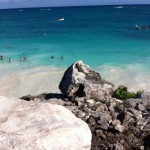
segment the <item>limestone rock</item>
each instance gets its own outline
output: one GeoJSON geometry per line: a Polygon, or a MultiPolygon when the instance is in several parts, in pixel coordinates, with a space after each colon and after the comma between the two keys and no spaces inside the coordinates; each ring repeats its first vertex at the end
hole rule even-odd
{"type": "Polygon", "coordinates": [[[95,104],[95,100],[91,99],[87,100],[87,102],[88,103],[92,106],[95,104]]]}
{"type": "Polygon", "coordinates": [[[54,98],[52,99],[47,100],[49,101],[43,101],[46,103],[47,102],[53,104],[55,104],[63,106],[65,105],[65,102],[63,100],[54,98]]]}
{"type": "MultiPolygon", "coordinates": [[[[106,149],[115,150],[128,150],[139,149],[143,150],[150,149],[150,143],[149,145],[150,137],[150,93],[145,93],[139,98],[135,99],[123,100],[119,100],[115,98],[110,97],[106,97],[103,99],[96,100],[94,99],[90,99],[86,97],[76,97],[76,95],[72,97],[63,97],[66,95],[61,94],[63,98],[57,97],[57,93],[54,97],[48,96],[54,94],[52,93],[44,95],[46,101],[44,102],[41,98],[43,98],[43,94],[41,97],[39,102],[42,103],[54,103],[65,106],[67,109],[71,110],[74,115],[78,117],[84,121],[88,123],[92,133],[92,141],[91,150],[102,150],[106,149]],[[50,99],[55,97],[56,99],[50,99]],[[60,100],[57,101],[57,99],[62,99],[60,100]]],[[[3,116],[0,120],[2,122],[7,119],[3,116]]],[[[35,102],[35,98],[37,99],[40,97],[34,96],[33,102],[35,102]]]]}
{"type": "Polygon", "coordinates": [[[117,150],[124,150],[124,147],[119,143],[115,143],[114,146],[114,148],[112,149],[117,150]]]}
{"type": "Polygon", "coordinates": [[[79,110],[78,117],[79,118],[84,118],[86,114],[84,112],[80,111],[79,110]]]}
{"type": "Polygon", "coordinates": [[[140,117],[137,123],[138,127],[139,125],[141,130],[147,125],[148,122],[149,121],[145,119],[141,117],[141,119],[140,117]]]}
{"type": "Polygon", "coordinates": [[[96,124],[96,122],[94,118],[92,117],[91,116],[88,120],[89,127],[90,126],[92,126],[96,124]]]}
{"type": "Polygon", "coordinates": [[[141,105],[143,104],[137,103],[136,107],[137,109],[137,110],[141,111],[145,111],[145,106],[141,105]]]}
{"type": "Polygon", "coordinates": [[[100,128],[104,130],[108,130],[109,125],[106,121],[102,120],[98,120],[97,123],[99,124],[99,128],[100,128]]]}
{"type": "Polygon", "coordinates": [[[114,107],[116,106],[116,102],[111,102],[108,108],[109,108],[110,111],[114,111],[114,107]]]}
{"type": "Polygon", "coordinates": [[[142,117],[142,115],[141,111],[136,110],[133,108],[129,108],[128,110],[138,119],[142,117]]]}
{"type": "Polygon", "coordinates": [[[126,126],[117,124],[115,127],[115,129],[119,131],[119,132],[123,132],[125,128],[125,127],[126,126]]]}
{"type": "Polygon", "coordinates": [[[108,97],[112,95],[114,86],[113,84],[102,79],[100,75],[89,67],[90,66],[84,65],[82,61],[78,61],[70,66],[65,72],[63,77],[59,85],[59,89],[60,89],[62,93],[69,97],[77,96],[82,97],[86,96],[87,98],[96,99],[102,99],[106,97],[108,97]]]}
{"type": "Polygon", "coordinates": [[[120,121],[116,119],[117,120],[113,120],[112,123],[113,126],[120,125],[121,124],[120,121]]]}
{"type": "Polygon", "coordinates": [[[68,110],[62,106],[54,105],[47,103],[36,103],[32,101],[28,102],[13,98],[0,97],[0,149],[7,149],[12,150],[10,149],[19,150],[23,149],[30,150],[75,150],[79,149],[82,150],[90,150],[91,140],[91,132],[88,127],[86,123],[81,120],[77,118],[68,110]]]}

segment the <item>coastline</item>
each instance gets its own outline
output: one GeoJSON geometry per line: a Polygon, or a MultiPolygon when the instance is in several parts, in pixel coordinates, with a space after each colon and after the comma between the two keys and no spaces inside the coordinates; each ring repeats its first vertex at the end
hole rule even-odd
{"type": "Polygon", "coordinates": [[[1,20],[0,29],[1,32],[0,37],[1,44],[0,49],[0,55],[4,56],[3,60],[0,60],[0,95],[18,97],[30,94],[34,95],[43,93],[44,92],[60,92],[58,89],[58,85],[65,70],[70,64],[78,60],[83,60],[84,63],[88,64],[98,72],[105,79],[115,84],[116,87],[121,84],[126,85],[131,91],[141,90],[150,91],[150,80],[149,76],[150,72],[150,53],[149,49],[150,45],[149,41],[150,37],[149,30],[136,30],[135,25],[149,24],[149,20],[147,19],[147,15],[150,11],[149,6],[125,7],[108,7],[84,7],[84,10],[80,7],[73,8],[54,8],[50,11],[46,9],[24,9],[23,11],[15,10],[3,10],[4,13],[1,13],[0,22],[1,20]],[[19,60],[23,57],[27,57],[27,61],[23,62],[19,60]],[[55,21],[60,19],[60,18],[64,18],[62,21],[55,21]],[[140,13],[140,19],[138,14],[133,11],[140,13]],[[51,59],[51,55],[56,58],[51,59]],[[62,61],[61,56],[65,57],[62,61]],[[11,63],[8,62],[11,57],[11,63]],[[11,18],[9,15],[11,11],[11,18]]]}
{"type": "Polygon", "coordinates": [[[98,148],[103,149],[112,149],[116,150],[127,149],[135,149],[139,148],[141,149],[145,149],[149,148],[149,124],[150,108],[149,110],[150,102],[150,93],[142,92],[136,94],[128,92],[126,87],[120,87],[120,89],[114,92],[114,85],[106,80],[101,78],[101,76],[87,65],[82,62],[83,61],[78,61],[71,65],[65,72],[59,85],[59,89],[61,90],[61,94],[53,93],[44,93],[40,95],[32,96],[28,95],[20,98],[23,100],[34,102],[36,104],[44,104],[42,103],[60,105],[68,109],[78,118],[82,120],[87,123],[92,133],[91,150],[94,150],[98,148]]]}
{"type": "Polygon", "coordinates": [[[64,69],[62,68],[50,67],[36,67],[28,69],[27,69],[16,72],[13,72],[7,75],[3,76],[0,77],[1,82],[0,83],[0,95],[3,96],[20,97],[25,95],[32,94],[34,95],[43,93],[48,92],[59,92],[58,87],[58,85],[64,72],[64,69]]]}
{"type": "Polygon", "coordinates": [[[74,150],[78,149],[85,150],[95,150],[104,149],[123,150],[136,149],[145,150],[150,149],[150,77],[150,42],[149,44],[150,35],[148,14],[150,14],[150,5],[146,6],[130,5],[126,6],[120,5],[108,6],[77,7],[41,8],[13,9],[1,10],[0,17],[0,43],[0,108],[0,124],[1,128],[0,137],[1,140],[0,149],[43,149],[47,150],[52,149],[61,149],[74,150]]]}
{"type": "MultiPolygon", "coordinates": [[[[3,75],[1,71],[0,80],[0,95],[3,96],[17,97],[21,97],[25,95],[37,95],[43,93],[60,93],[58,86],[64,73],[66,69],[65,67],[46,66],[42,66],[30,68],[21,68],[19,69],[20,66],[16,66],[13,72],[13,69],[9,71],[8,67],[9,68],[11,69],[13,65],[14,64],[8,64],[11,65],[10,67],[6,66],[8,70],[8,73],[4,74],[3,75]]],[[[116,89],[119,85],[123,85],[127,86],[130,91],[134,91],[143,90],[149,92],[150,82],[148,70],[147,70],[140,65],[133,64],[131,65],[127,65],[123,67],[119,66],[104,65],[97,67],[96,71],[99,72],[102,77],[103,78],[115,84],[116,89]]]]}

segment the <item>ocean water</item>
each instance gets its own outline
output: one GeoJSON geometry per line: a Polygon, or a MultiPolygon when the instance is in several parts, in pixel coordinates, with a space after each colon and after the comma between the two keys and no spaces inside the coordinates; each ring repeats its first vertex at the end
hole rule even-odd
{"type": "Polygon", "coordinates": [[[150,30],[136,30],[134,25],[150,25],[149,15],[150,17],[150,5],[131,5],[129,6],[124,6],[120,7],[116,6],[101,6],[79,7],[42,8],[14,9],[10,9],[0,10],[0,55],[4,55],[4,59],[0,61],[0,95],[17,96],[19,97],[28,94],[38,94],[42,92],[59,92],[58,85],[65,70],[71,64],[76,61],[81,60],[86,64],[98,71],[102,77],[112,82],[117,86],[121,84],[128,86],[130,90],[135,90],[142,89],[150,92],[150,30]],[[20,62],[20,57],[27,57],[27,62],[20,62]],[[7,60],[11,58],[12,62],[10,64],[7,60]],[[54,55],[53,59],[49,58],[54,55]],[[64,59],[60,59],[62,55],[64,59]]]}

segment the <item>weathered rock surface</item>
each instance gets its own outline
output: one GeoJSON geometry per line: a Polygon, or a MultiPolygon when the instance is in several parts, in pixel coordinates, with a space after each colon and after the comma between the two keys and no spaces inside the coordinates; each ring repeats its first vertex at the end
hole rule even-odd
{"type": "MultiPolygon", "coordinates": [[[[74,101],[69,101],[71,100],[66,98],[62,99],[54,99],[52,98],[41,101],[39,97],[43,96],[38,96],[39,100],[35,97],[31,100],[38,102],[47,103],[52,103],[56,102],[57,104],[62,105],[73,112],[77,117],[87,122],[91,130],[93,135],[92,140],[92,146],[91,150],[142,150],[140,149],[146,150],[150,150],[150,116],[150,98],[145,93],[145,96],[138,99],[123,100],[119,100],[114,98],[107,98],[96,101],[92,99],[88,99],[87,97],[75,97],[74,101]],[[138,103],[141,107],[136,107],[138,103]]],[[[46,94],[42,99],[47,98],[46,94]]]]}
{"type": "MultiPolygon", "coordinates": [[[[61,105],[65,107],[71,111],[76,116],[86,122],[89,126],[91,130],[92,134],[92,143],[91,150],[150,150],[150,93],[145,92],[141,95],[135,99],[124,100],[128,98],[123,96],[120,100],[112,97],[113,91],[113,84],[102,79],[100,75],[88,66],[82,63],[82,61],[78,61],[70,66],[65,72],[63,77],[59,85],[59,88],[63,94],[42,94],[38,96],[26,96],[21,98],[29,101],[33,101],[38,104],[39,103],[49,103],[61,105]]],[[[81,149],[80,147],[75,149],[81,149]]]]}
{"type": "Polygon", "coordinates": [[[111,96],[113,91],[114,86],[112,83],[108,82],[101,78],[101,77],[98,73],[93,70],[88,66],[84,64],[83,63],[82,61],[78,61],[70,66],[65,72],[63,77],[59,85],[59,87],[60,91],[68,97],[79,96],[85,96],[90,99],[90,98],[95,99],[102,99],[108,96],[111,96]]]}
{"type": "MultiPolygon", "coordinates": [[[[44,103],[38,103],[42,101],[35,101],[37,102],[32,101],[28,102],[17,99],[12,98],[0,97],[0,150],[12,150],[10,149],[18,150],[80,150],[90,150],[91,144],[91,132],[88,127],[86,123],[79,119],[74,116],[70,111],[65,108],[61,106],[44,103]]],[[[65,104],[59,102],[59,104],[65,104]]],[[[83,116],[85,115],[80,115],[83,116]]]]}

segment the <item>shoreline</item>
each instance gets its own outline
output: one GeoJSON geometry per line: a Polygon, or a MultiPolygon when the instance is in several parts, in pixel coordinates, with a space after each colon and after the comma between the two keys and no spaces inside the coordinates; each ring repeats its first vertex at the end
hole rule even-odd
{"type": "MultiPolygon", "coordinates": [[[[0,95],[4,96],[17,97],[21,97],[25,95],[37,95],[43,93],[60,93],[58,86],[64,73],[67,68],[51,66],[41,66],[29,68],[19,68],[20,66],[15,65],[14,69],[9,63],[10,67],[6,65],[2,70],[0,74],[0,95]],[[7,74],[5,71],[7,68],[7,74]],[[2,73],[5,72],[4,74],[2,73]]],[[[134,65],[129,65],[124,67],[104,65],[97,67],[96,71],[99,72],[102,77],[103,78],[115,84],[116,89],[119,85],[123,85],[127,86],[130,91],[134,91],[143,90],[149,93],[150,89],[150,81],[148,71],[141,67],[143,66],[132,64],[134,65]]]]}
{"type": "MultiPolygon", "coordinates": [[[[144,149],[149,147],[148,143],[149,139],[149,117],[150,111],[149,107],[150,97],[150,93],[140,93],[134,97],[132,93],[125,93],[127,88],[121,88],[125,91],[119,92],[119,97],[116,97],[113,84],[105,80],[95,71],[81,61],[79,61],[69,66],[64,75],[64,69],[52,67],[39,67],[26,70],[22,72],[18,73],[18,77],[11,75],[8,77],[18,82],[25,81],[24,84],[30,84],[30,86],[23,85],[31,92],[29,87],[33,88],[37,91],[36,87],[31,84],[34,84],[33,80],[37,82],[38,87],[42,85],[41,89],[45,91],[44,86],[51,84],[54,90],[56,89],[53,87],[57,85],[53,83],[61,76],[61,80],[59,86],[61,93],[45,93],[34,96],[27,95],[20,98],[21,99],[4,97],[0,96],[0,98],[2,105],[1,111],[2,115],[2,126],[4,126],[4,132],[9,133],[4,135],[0,134],[7,137],[2,139],[4,144],[0,144],[1,148],[6,147],[5,141],[11,145],[13,144],[13,148],[17,148],[17,144],[24,139],[24,136],[20,136],[14,144],[14,133],[19,133],[19,135],[30,135],[31,137],[36,135],[39,137],[40,134],[44,135],[46,140],[50,137],[55,140],[47,140],[43,143],[52,145],[58,148],[58,144],[52,142],[56,140],[56,136],[61,137],[60,141],[69,135],[60,134],[61,130],[56,130],[56,135],[49,129],[56,129],[59,125],[56,120],[61,124],[67,121],[67,127],[71,120],[67,114],[72,112],[72,116],[76,117],[84,121],[89,133],[89,143],[87,149],[95,150],[99,147],[101,149],[134,149],[138,147],[144,149]],[[43,126],[45,124],[51,123],[52,127],[43,126]],[[60,111],[61,108],[67,111],[66,114],[60,111]],[[14,129],[9,128],[12,124],[12,120],[14,129]],[[46,136],[45,131],[50,135],[51,136],[46,136]],[[59,110],[55,108],[59,106],[59,110]],[[47,118],[52,121],[47,121],[47,118]],[[56,116],[54,112],[58,113],[56,116]],[[22,116],[24,122],[22,123],[22,116]],[[25,131],[21,130],[25,128],[25,131]],[[68,117],[63,117],[64,115],[68,117]]],[[[87,138],[83,137],[80,138],[78,132],[72,132],[77,138],[86,140],[87,138]]],[[[28,142],[25,140],[24,145],[20,145],[23,147],[27,147],[28,142]]],[[[34,139],[31,143],[36,143],[38,142],[34,139]]],[[[33,145],[33,149],[39,146],[37,145],[33,145]]],[[[64,146],[64,142],[59,142],[60,144],[64,146]]],[[[40,143],[44,140],[40,138],[40,143]]],[[[79,122],[74,124],[79,125],[79,122]]],[[[64,132],[61,133],[66,133],[66,128],[64,132]]],[[[85,126],[81,128],[85,129],[85,126]]]]}
{"type": "Polygon", "coordinates": [[[62,68],[48,67],[34,67],[36,68],[25,69],[27,70],[22,70],[18,72],[16,72],[3,76],[0,77],[1,82],[0,83],[0,95],[3,96],[19,97],[30,94],[34,95],[43,93],[48,92],[59,92],[57,85],[58,82],[58,85],[60,81],[62,76],[63,76],[64,71],[62,68]],[[59,75],[58,73],[59,71],[59,75]]]}

